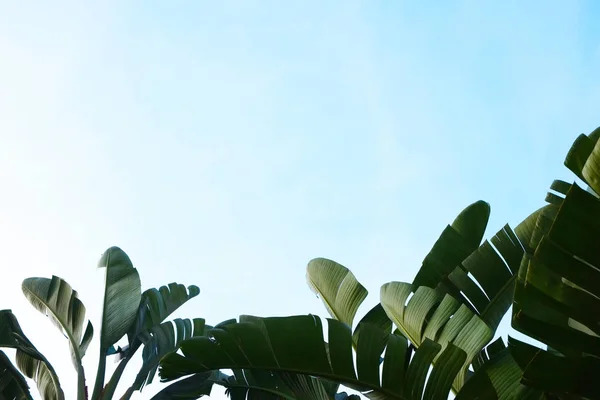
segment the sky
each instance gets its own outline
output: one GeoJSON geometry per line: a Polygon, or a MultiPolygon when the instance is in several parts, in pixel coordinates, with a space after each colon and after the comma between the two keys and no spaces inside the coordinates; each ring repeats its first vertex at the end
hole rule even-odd
{"type": "MultiPolygon", "coordinates": [[[[393,280],[410,282],[438,235],[466,205],[481,199],[492,204],[488,237],[509,222],[513,227],[542,204],[552,179],[575,180],[561,163],[575,137],[599,127],[600,81],[600,5],[593,1],[458,1],[449,2],[319,1],[192,1],[160,2],[107,0],[91,2],[64,1],[48,3],[0,2],[0,246],[3,273],[0,309],[12,308],[29,338],[55,365],[68,398],[75,398],[75,373],[69,359],[67,342],[46,318],[32,308],[21,294],[20,283],[25,277],[57,275],[67,280],[79,293],[98,333],[104,274],[95,268],[102,251],[116,244],[128,253],[139,272],[144,289],[174,282],[199,285],[202,294],[181,308],[174,317],[204,317],[210,325],[243,314],[278,316],[313,313],[326,318],[326,310],[305,283],[305,267],[313,257],[327,257],[349,267],[370,292],[358,316],[377,304],[380,285],[393,280]]],[[[89,387],[93,385],[99,342],[93,342],[84,361],[89,387]]],[[[155,383],[133,398],[146,399],[164,386],[155,383]]],[[[132,362],[122,380],[132,381],[136,364],[132,362]]],[[[505,336],[509,328],[506,320],[499,332],[505,336]]],[[[214,399],[226,398],[215,389],[214,399]]]]}

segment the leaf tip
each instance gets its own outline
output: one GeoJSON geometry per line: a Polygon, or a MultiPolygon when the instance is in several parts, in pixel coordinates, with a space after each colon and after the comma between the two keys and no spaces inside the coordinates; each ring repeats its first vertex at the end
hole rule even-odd
{"type": "Polygon", "coordinates": [[[98,263],[98,268],[104,268],[120,266],[123,267],[129,267],[133,268],[133,265],[128,255],[120,248],[116,246],[112,246],[105,251],[102,255],[98,263]]]}

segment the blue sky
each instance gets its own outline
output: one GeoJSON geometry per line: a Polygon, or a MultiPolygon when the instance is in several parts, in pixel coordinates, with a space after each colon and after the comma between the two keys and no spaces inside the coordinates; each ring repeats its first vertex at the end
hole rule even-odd
{"type": "MultiPolygon", "coordinates": [[[[25,302],[19,286],[24,277],[58,275],[68,280],[80,293],[98,331],[103,274],[94,268],[102,251],[115,244],[125,249],[140,272],[144,289],[172,282],[200,285],[202,295],[181,309],[177,316],[202,316],[211,324],[243,313],[265,316],[313,313],[326,316],[325,310],[305,284],[305,265],[314,257],[328,257],[348,266],[371,293],[360,314],[378,301],[379,286],[391,280],[411,281],[434,240],[461,209],[480,198],[492,204],[490,235],[507,222],[514,226],[543,202],[545,191],[554,178],[574,179],[561,163],[574,137],[600,126],[600,48],[599,7],[597,2],[490,2],[476,1],[431,2],[241,1],[120,2],[4,3],[0,4],[0,179],[2,183],[0,241],[5,275],[0,307],[15,310],[27,334],[57,367],[69,398],[73,397],[75,374],[70,365],[67,344],[43,317],[25,302]]],[[[88,384],[92,386],[98,345],[94,343],[87,357],[88,384]]],[[[136,398],[147,398],[161,386],[153,385],[136,398]]]]}

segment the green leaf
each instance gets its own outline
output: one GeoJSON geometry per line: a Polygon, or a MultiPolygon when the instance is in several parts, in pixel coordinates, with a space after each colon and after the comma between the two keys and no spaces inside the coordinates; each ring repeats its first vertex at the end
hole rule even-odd
{"type": "Polygon", "coordinates": [[[154,288],[149,289],[143,292],[141,296],[141,301],[136,316],[135,322],[128,333],[130,345],[139,334],[150,330],[162,323],[170,315],[189,300],[199,295],[200,289],[194,285],[186,286],[172,282],[166,286],[162,286],[158,289],[154,288]]]}
{"type": "Polygon", "coordinates": [[[382,305],[389,317],[403,334],[418,348],[427,340],[439,343],[444,350],[450,343],[466,352],[466,358],[461,372],[457,377],[454,387],[458,389],[463,385],[469,364],[493,336],[493,332],[485,322],[458,301],[447,294],[442,296],[439,291],[423,286],[418,288],[407,303],[407,300],[411,293],[412,284],[399,282],[392,282],[382,285],[380,299],[382,305]]]}
{"type": "Polygon", "coordinates": [[[213,381],[209,378],[214,374],[208,373],[204,373],[200,374],[196,374],[171,384],[151,398],[151,400],[168,400],[175,399],[188,400],[193,400],[206,395],[210,395],[213,385],[213,381]]]}
{"type": "Polygon", "coordinates": [[[556,209],[556,206],[552,205],[547,205],[542,207],[530,215],[521,222],[515,229],[515,233],[525,248],[527,253],[531,253],[536,246],[532,241],[537,224],[540,215],[549,213],[551,209],[552,210],[556,209]]]}
{"type": "MultiPolygon", "coordinates": [[[[318,258],[309,262],[307,269],[307,279],[309,286],[322,300],[331,317],[343,322],[352,328],[355,314],[369,292],[360,284],[350,270],[334,261],[322,258],[318,258]]],[[[360,331],[360,327],[363,322],[377,325],[386,332],[391,333],[392,324],[381,305],[377,304],[358,323],[353,335],[353,343],[356,345],[360,331]]]]}
{"type": "MultiPolygon", "coordinates": [[[[486,202],[479,201],[466,208],[455,220],[452,225],[446,228],[425,259],[412,284],[412,292],[423,286],[432,288],[441,293],[449,294],[477,314],[495,331],[502,318],[511,305],[516,276],[524,251],[517,234],[507,225],[495,234],[489,242],[485,241],[480,245],[489,217],[490,207],[486,202]]],[[[521,230],[526,228],[522,225],[521,230]]]]}
{"type": "Polygon", "coordinates": [[[145,342],[142,355],[143,363],[132,386],[136,390],[141,390],[143,386],[152,383],[154,377],[158,368],[158,363],[163,356],[178,349],[182,341],[193,337],[205,335],[206,331],[205,320],[200,318],[191,319],[178,319],[160,324],[151,330],[149,335],[149,339],[145,342]]]}
{"type": "MultiPolygon", "coordinates": [[[[208,331],[208,337],[198,337],[183,341],[181,347],[182,354],[171,353],[161,359],[160,375],[164,382],[188,375],[226,369],[253,371],[265,370],[283,377],[298,374],[321,378],[361,389],[362,393],[374,398],[405,399],[407,393],[435,392],[435,388],[428,389],[429,381],[421,378],[428,370],[432,359],[438,354],[439,346],[427,340],[422,344],[423,349],[416,350],[414,357],[410,357],[408,342],[393,338],[402,338],[386,333],[375,325],[364,323],[359,338],[357,358],[358,379],[354,372],[355,368],[352,356],[352,331],[346,324],[332,319],[328,320],[328,345],[324,342],[321,318],[310,316],[276,317],[232,324],[208,331]],[[384,376],[395,376],[397,380],[392,385],[387,377],[385,387],[378,380],[382,351],[387,351],[390,342],[392,355],[385,357],[383,363],[384,376]],[[408,369],[399,361],[403,353],[408,361],[408,369]]],[[[446,379],[455,380],[451,370],[458,372],[457,364],[462,366],[466,357],[463,351],[450,344],[444,352],[455,353],[446,355],[452,367],[436,365],[431,373],[446,379]]],[[[304,398],[323,398],[318,385],[303,384],[304,398]]],[[[449,394],[436,392],[436,399],[449,394]]],[[[441,379],[435,378],[438,385],[441,379]]]]}
{"type": "MultiPolygon", "coordinates": [[[[600,247],[600,200],[573,183],[568,190],[566,196],[553,212],[539,215],[530,245],[531,250],[522,262],[515,293],[513,311],[513,327],[518,330],[544,343],[554,350],[549,352],[526,345],[515,340],[509,341],[511,354],[524,371],[523,382],[529,386],[546,390],[556,395],[575,394],[593,398],[599,395],[595,382],[584,380],[584,376],[592,376],[599,367],[597,360],[600,355],[600,318],[597,313],[600,308],[600,257],[597,252],[600,247]]],[[[567,164],[577,172],[578,165],[584,168],[586,138],[579,138],[570,154],[567,164]]]]}
{"type": "Polygon", "coordinates": [[[489,219],[491,209],[489,204],[480,200],[466,207],[456,218],[450,226],[463,237],[468,246],[474,249],[479,246],[484,235],[489,219]]]}
{"type": "Polygon", "coordinates": [[[564,164],[581,179],[587,183],[596,193],[600,193],[600,148],[598,144],[600,135],[600,126],[588,136],[581,134],[575,141],[566,157],[564,164]]]}
{"type": "Polygon", "coordinates": [[[53,276],[52,279],[44,278],[28,278],[23,281],[22,288],[24,295],[35,308],[48,317],[57,328],[67,337],[69,341],[73,365],[78,372],[81,367],[81,361],[93,336],[93,328],[91,322],[86,320],[86,310],[77,293],[68,283],[59,277],[53,276]]]}
{"type": "Polygon", "coordinates": [[[421,286],[436,287],[470,254],[478,248],[485,231],[489,217],[490,209],[489,205],[481,200],[470,205],[458,215],[452,224],[446,227],[423,262],[422,266],[413,281],[414,289],[421,286]]]}
{"type": "Polygon", "coordinates": [[[92,396],[92,400],[100,399],[104,384],[106,357],[112,345],[129,332],[136,319],[137,312],[140,306],[141,296],[141,284],[139,275],[127,254],[118,247],[111,247],[104,252],[98,264],[98,268],[106,268],[104,297],[103,302],[102,322],[100,334],[100,357],[96,379],[92,396]]]}
{"type": "Polygon", "coordinates": [[[481,366],[475,373],[466,383],[456,397],[457,400],[461,400],[478,398],[487,399],[525,399],[529,400],[538,399],[545,399],[544,395],[541,391],[525,386],[521,383],[521,378],[523,374],[523,370],[514,359],[507,348],[503,344],[502,339],[498,339],[487,347],[482,353],[484,360],[481,366]]]}
{"type": "MultiPolygon", "coordinates": [[[[123,372],[127,364],[142,344],[150,339],[151,335],[151,330],[157,327],[170,315],[189,300],[195,297],[200,293],[200,289],[196,285],[191,285],[186,288],[183,284],[171,283],[166,286],[162,286],[158,289],[153,288],[147,290],[142,293],[140,303],[136,315],[135,321],[130,328],[127,334],[129,342],[129,346],[122,351],[122,360],[113,374],[109,382],[105,387],[103,395],[109,399],[113,396],[123,372]]],[[[107,355],[112,355],[112,346],[107,355]]],[[[150,369],[145,372],[149,373],[150,369]]]]}
{"type": "Polygon", "coordinates": [[[101,349],[107,349],[114,344],[126,334],[135,320],[141,297],[141,284],[138,272],[134,267],[126,253],[117,247],[111,247],[105,251],[98,264],[98,268],[106,268],[106,274],[101,333],[101,349]]]}
{"type": "Polygon", "coordinates": [[[368,292],[356,279],[352,272],[345,267],[333,261],[322,258],[317,258],[310,261],[307,267],[307,280],[310,288],[320,297],[331,316],[352,328],[354,318],[359,307],[367,296],[368,292]]]}
{"type": "Polygon", "coordinates": [[[600,360],[596,357],[590,356],[576,357],[566,357],[553,354],[512,338],[509,338],[509,347],[516,360],[524,371],[523,378],[523,383],[531,387],[560,395],[579,396],[576,398],[586,398],[593,399],[600,398],[600,388],[594,374],[600,369],[600,360]]]}
{"type": "Polygon", "coordinates": [[[12,364],[4,352],[0,351],[0,398],[4,399],[25,400],[33,400],[33,399],[29,391],[29,387],[25,379],[12,364]]]}
{"type": "Polygon", "coordinates": [[[69,340],[72,363],[78,375],[78,399],[83,400],[86,395],[85,377],[82,363],[82,359],[85,354],[93,336],[93,327],[90,321],[86,321],[86,309],[76,293],[66,281],[53,275],[52,279],[44,278],[26,278],[22,284],[22,290],[25,296],[36,309],[49,317],[52,322],[69,340]]]}
{"type": "Polygon", "coordinates": [[[392,321],[390,320],[381,304],[378,304],[370,310],[359,322],[356,327],[353,334],[353,342],[357,344],[361,325],[362,323],[366,323],[374,325],[378,327],[388,334],[392,332],[392,321]]]}
{"type": "Polygon", "coordinates": [[[36,382],[38,390],[43,400],[64,400],[64,394],[60,385],[59,380],[52,366],[48,361],[35,347],[24,334],[14,314],[9,310],[0,310],[0,347],[16,348],[16,360],[17,366],[22,373],[36,382]]]}

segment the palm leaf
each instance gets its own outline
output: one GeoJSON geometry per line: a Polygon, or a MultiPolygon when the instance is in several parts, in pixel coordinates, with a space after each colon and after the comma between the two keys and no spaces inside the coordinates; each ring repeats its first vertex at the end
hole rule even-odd
{"type": "Polygon", "coordinates": [[[111,247],[104,252],[98,264],[98,268],[106,268],[105,289],[104,294],[102,320],[100,335],[100,357],[92,399],[98,399],[104,386],[104,382],[106,359],[109,349],[129,331],[136,318],[136,314],[140,304],[141,296],[141,284],[139,275],[127,254],[118,247],[111,247]]]}
{"type": "Polygon", "coordinates": [[[52,366],[48,361],[34,346],[24,334],[14,314],[9,310],[0,310],[0,347],[16,348],[16,359],[17,367],[28,377],[32,379],[36,382],[38,390],[43,400],[64,400],[64,394],[60,385],[59,380],[52,366]]]}
{"type": "MultiPolygon", "coordinates": [[[[196,337],[182,342],[181,351],[183,355],[172,353],[161,359],[160,373],[162,380],[167,381],[188,375],[223,369],[266,370],[285,379],[286,374],[299,374],[322,378],[345,384],[358,389],[371,398],[406,399],[422,398],[423,394],[425,399],[447,399],[452,382],[464,363],[466,353],[450,343],[439,358],[443,360],[434,366],[430,376],[426,379],[431,363],[441,350],[441,346],[427,339],[412,357],[412,349],[404,337],[388,333],[374,325],[363,323],[357,345],[356,368],[352,355],[352,331],[345,323],[332,319],[328,320],[328,344],[324,342],[322,320],[314,315],[304,316],[264,318],[259,323],[250,319],[246,322],[231,324],[209,331],[208,337],[196,337]],[[380,364],[384,352],[382,373],[380,377],[380,364]]],[[[312,399],[322,399],[323,393],[307,385],[303,388],[312,399]]]]}
{"type": "Polygon", "coordinates": [[[36,309],[48,317],[52,322],[69,340],[72,363],[78,375],[78,398],[82,399],[85,395],[85,378],[82,363],[82,359],[85,354],[93,336],[93,328],[91,322],[86,320],[86,310],[77,293],[68,283],[59,277],[54,276],[50,279],[46,278],[29,278],[24,280],[22,284],[22,290],[25,296],[36,309]]]}
{"type": "Polygon", "coordinates": [[[25,379],[12,364],[4,352],[0,350],[0,398],[4,399],[25,400],[33,400],[25,379]]]}

